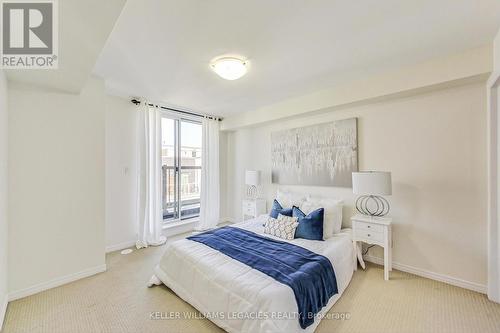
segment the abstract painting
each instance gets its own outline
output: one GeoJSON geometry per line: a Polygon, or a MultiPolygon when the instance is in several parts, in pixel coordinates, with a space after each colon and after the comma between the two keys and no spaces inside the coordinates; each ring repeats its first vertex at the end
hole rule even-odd
{"type": "Polygon", "coordinates": [[[312,185],[323,186],[352,187],[352,172],[358,171],[357,121],[356,117],[322,124],[280,131],[271,133],[272,182],[284,185],[312,185]]]}

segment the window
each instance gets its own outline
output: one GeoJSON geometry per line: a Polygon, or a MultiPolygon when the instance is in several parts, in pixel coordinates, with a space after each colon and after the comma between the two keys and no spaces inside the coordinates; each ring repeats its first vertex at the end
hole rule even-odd
{"type": "Polygon", "coordinates": [[[202,139],[202,127],[200,122],[180,118],[176,118],[166,115],[162,117],[162,189],[163,217],[166,222],[177,221],[199,216],[200,208],[202,139]]]}

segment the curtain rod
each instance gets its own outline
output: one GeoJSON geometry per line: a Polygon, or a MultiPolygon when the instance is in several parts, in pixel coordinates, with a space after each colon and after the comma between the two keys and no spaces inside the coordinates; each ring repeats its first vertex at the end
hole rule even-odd
{"type": "MultiPolygon", "coordinates": [[[[150,106],[152,106],[157,107],[162,109],[176,112],[186,114],[193,116],[202,117],[206,117],[210,119],[217,119],[218,121],[222,121],[222,118],[194,113],[186,111],[184,111],[176,109],[163,106],[150,103],[147,104],[150,106]]],[[[132,99],[131,102],[136,105],[138,105],[141,103],[140,101],[136,99],[132,99]]]]}

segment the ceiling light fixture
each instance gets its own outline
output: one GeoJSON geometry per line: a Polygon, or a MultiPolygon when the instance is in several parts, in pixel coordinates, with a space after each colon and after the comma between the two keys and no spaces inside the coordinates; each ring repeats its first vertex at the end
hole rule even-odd
{"type": "Polygon", "coordinates": [[[245,75],[247,71],[248,61],[243,60],[239,58],[233,57],[221,57],[211,62],[210,66],[214,72],[224,79],[229,80],[235,80],[240,78],[245,75]]]}

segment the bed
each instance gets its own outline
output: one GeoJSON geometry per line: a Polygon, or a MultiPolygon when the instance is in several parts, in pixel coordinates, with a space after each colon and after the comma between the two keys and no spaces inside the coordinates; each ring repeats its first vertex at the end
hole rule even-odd
{"type": "MultiPolygon", "coordinates": [[[[168,245],[164,255],[154,270],[155,274],[149,285],[164,283],[180,297],[193,306],[214,323],[228,332],[314,332],[321,319],[341,296],[351,280],[355,264],[355,258],[350,229],[342,229],[341,232],[324,241],[314,241],[303,239],[294,239],[289,242],[324,256],[330,260],[334,269],[337,281],[338,293],[330,298],[327,304],[316,316],[313,323],[305,329],[300,328],[298,318],[292,314],[297,314],[297,304],[292,289],[269,276],[225,255],[212,248],[188,239],[179,240],[168,245]]],[[[263,224],[267,217],[263,215],[254,219],[231,225],[231,227],[244,229],[271,238],[277,238],[263,233],[263,224]]]]}

